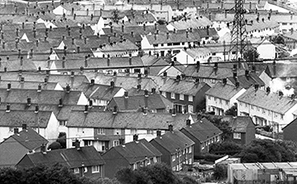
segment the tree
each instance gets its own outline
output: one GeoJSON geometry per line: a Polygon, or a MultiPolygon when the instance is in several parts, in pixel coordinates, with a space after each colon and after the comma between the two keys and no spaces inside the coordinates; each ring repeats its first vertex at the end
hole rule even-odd
{"type": "Polygon", "coordinates": [[[60,143],[61,147],[62,148],[66,148],[66,133],[64,132],[60,132],[57,140],[55,141],[59,143],[60,143]]]}
{"type": "Polygon", "coordinates": [[[243,59],[246,61],[257,61],[259,58],[259,54],[257,50],[255,48],[251,47],[251,48],[247,50],[244,52],[243,53],[243,59]]]}
{"type": "Polygon", "coordinates": [[[26,184],[43,183],[64,184],[92,184],[92,182],[86,178],[82,178],[75,175],[71,172],[70,173],[69,169],[59,164],[56,164],[55,166],[49,167],[42,165],[37,166],[23,169],[5,168],[0,169],[0,183],[3,184],[8,184],[12,183],[17,184],[26,184]]]}
{"type": "Polygon", "coordinates": [[[224,154],[233,155],[241,152],[243,148],[239,145],[234,142],[230,141],[225,141],[221,143],[214,143],[210,145],[209,149],[209,153],[216,154],[224,154]]]}
{"type": "Polygon", "coordinates": [[[237,104],[234,104],[230,109],[226,110],[225,115],[237,116],[237,104]]]}
{"type": "Polygon", "coordinates": [[[222,135],[222,139],[225,140],[230,140],[230,139],[232,136],[232,129],[229,125],[229,122],[225,121],[222,121],[222,118],[213,116],[202,116],[208,119],[210,121],[223,132],[222,135]]]}
{"type": "Polygon", "coordinates": [[[166,166],[166,165],[162,163],[158,163],[156,164],[151,165],[144,167],[142,167],[136,170],[133,170],[129,168],[125,168],[118,171],[115,176],[118,181],[123,184],[139,184],[137,183],[146,184],[186,184],[186,182],[192,184],[199,184],[192,179],[192,181],[188,178],[181,179],[174,174],[171,169],[166,166]]]}
{"type": "Polygon", "coordinates": [[[216,165],[215,166],[213,172],[213,176],[215,180],[222,180],[227,178],[227,166],[222,164],[218,164],[216,165]]]}
{"type": "Polygon", "coordinates": [[[269,140],[265,139],[267,140],[254,140],[250,145],[243,149],[241,153],[239,155],[241,156],[242,162],[287,162],[294,161],[296,160],[295,155],[295,151],[294,145],[293,147],[291,143],[287,143],[286,141],[275,141],[269,140]]]}
{"type": "Polygon", "coordinates": [[[52,143],[48,146],[48,149],[52,150],[61,149],[62,149],[62,147],[60,143],[56,141],[52,143]]]}
{"type": "Polygon", "coordinates": [[[273,37],[271,41],[275,44],[285,44],[284,38],[280,35],[276,35],[278,36],[273,37]]]}
{"type": "Polygon", "coordinates": [[[116,9],[112,11],[112,20],[116,23],[118,23],[120,18],[119,17],[119,11],[120,10],[116,9]]]}

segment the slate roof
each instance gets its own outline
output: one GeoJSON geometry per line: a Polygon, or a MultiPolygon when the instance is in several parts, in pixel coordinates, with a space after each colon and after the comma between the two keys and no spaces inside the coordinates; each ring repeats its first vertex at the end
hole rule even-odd
{"type": "Polygon", "coordinates": [[[171,153],[176,153],[178,148],[179,149],[182,150],[189,146],[194,145],[194,142],[189,138],[181,132],[177,130],[173,130],[175,131],[169,131],[162,135],[150,141],[150,142],[154,141],[156,142],[171,153]]]}
{"type": "Polygon", "coordinates": [[[117,112],[116,115],[109,111],[101,112],[89,112],[86,114],[82,111],[72,111],[70,115],[68,120],[67,127],[78,127],[101,128],[124,128],[149,129],[156,130],[160,129],[163,130],[167,130],[170,123],[172,123],[176,129],[180,128],[186,125],[186,120],[189,119],[190,114],[176,114],[176,116],[172,116],[171,114],[167,113],[148,113],[145,115],[141,112],[117,112]]]}
{"type": "Polygon", "coordinates": [[[7,88],[7,85],[10,84],[12,89],[16,88],[17,89],[21,88],[24,89],[38,89],[38,85],[41,85],[41,88],[44,90],[54,90],[58,84],[57,82],[46,82],[46,83],[31,81],[26,81],[22,82],[16,81],[5,81],[1,80],[0,83],[0,89],[3,88],[7,88]]]}
{"type": "MultiPolygon", "coordinates": [[[[137,25],[126,25],[127,23],[123,24],[117,24],[113,27],[113,31],[119,33],[117,34],[122,34],[127,33],[131,35],[133,31],[133,35],[135,36],[140,35],[142,36],[147,35],[147,34],[156,32],[156,30],[159,30],[161,32],[167,32],[168,30],[166,26],[167,25],[158,25],[160,24],[152,25],[139,26],[137,25]]],[[[103,28],[104,33],[107,34],[114,34],[112,33],[110,28],[103,28]]]]}
{"type": "Polygon", "coordinates": [[[93,166],[104,165],[105,163],[103,159],[93,146],[88,146],[90,147],[81,147],[79,151],[75,148],[62,149],[47,151],[46,155],[41,152],[37,152],[32,154],[28,154],[24,156],[22,160],[17,164],[17,166],[22,167],[30,167],[42,164],[47,165],[53,165],[57,163],[64,165],[66,167],[71,169],[81,167],[83,163],[85,167],[86,166],[93,166]],[[25,158],[30,160],[32,162],[30,163],[22,163],[22,162],[25,158]]]}
{"type": "MultiPolygon", "coordinates": [[[[145,95],[141,95],[129,96],[128,98],[122,97],[114,97],[112,100],[116,105],[120,111],[123,110],[140,110],[141,107],[146,107],[146,104],[149,110],[152,109],[165,109],[169,107],[172,107],[172,102],[167,99],[161,95],[159,94],[149,94],[148,97],[143,96],[145,95]]],[[[112,108],[114,107],[109,107],[112,108]]]]}
{"type": "Polygon", "coordinates": [[[78,103],[79,99],[81,96],[82,92],[78,91],[70,91],[68,94],[66,91],[50,90],[41,90],[41,92],[37,92],[37,88],[36,90],[32,89],[12,89],[8,92],[6,88],[4,89],[0,89],[0,94],[1,102],[6,103],[27,103],[27,98],[31,98],[31,102],[35,104],[54,104],[58,105],[59,104],[59,100],[62,99],[64,105],[65,104],[71,105],[75,105],[78,103]]]}
{"type": "Polygon", "coordinates": [[[110,84],[110,82],[113,81],[115,86],[122,87],[127,90],[138,85],[139,84],[141,85],[142,89],[146,89],[150,91],[152,87],[153,88],[156,88],[157,86],[157,85],[151,78],[142,76],[142,78],[140,79],[135,76],[121,76],[117,75],[117,76],[102,74],[104,73],[98,73],[96,74],[86,74],[88,78],[92,78],[96,80],[94,81],[99,84],[111,85],[110,84]]]}
{"type": "Polygon", "coordinates": [[[81,85],[76,88],[76,90],[82,91],[86,96],[88,98],[96,99],[101,100],[108,100],[108,101],[112,99],[117,93],[120,89],[123,89],[120,87],[116,87],[118,86],[111,87],[110,85],[96,84],[86,83],[82,83],[81,85]]]}
{"type": "Polygon", "coordinates": [[[224,84],[220,82],[218,82],[205,93],[207,95],[218,98],[226,100],[229,100],[242,90],[243,89],[240,85],[237,89],[235,86],[228,84],[224,84]]]}
{"type": "Polygon", "coordinates": [[[168,33],[160,32],[158,34],[156,33],[146,35],[146,37],[148,41],[151,45],[156,44],[176,43],[187,42],[200,42],[202,37],[199,33],[195,31],[191,32],[181,31],[177,31],[176,33],[172,32],[168,33]]]}
{"type": "Polygon", "coordinates": [[[257,91],[252,87],[251,87],[237,99],[240,102],[248,103],[248,104],[252,105],[278,113],[283,114],[287,112],[290,109],[297,104],[297,101],[293,100],[291,100],[291,98],[284,96],[280,98],[278,94],[276,93],[271,92],[267,95],[266,91],[259,89],[257,91]]]}
{"type": "Polygon", "coordinates": [[[178,82],[174,79],[168,79],[159,89],[159,91],[166,92],[168,92],[182,94],[195,96],[201,89],[205,87],[209,87],[206,83],[202,82],[199,82],[197,85],[195,82],[191,81],[181,80],[178,82]]]}
{"type": "Polygon", "coordinates": [[[84,82],[88,82],[88,80],[86,76],[84,75],[73,75],[51,74],[42,73],[28,72],[24,72],[20,73],[16,72],[0,72],[1,80],[5,80],[18,81],[20,80],[20,77],[24,77],[24,80],[27,81],[44,82],[44,79],[47,78],[48,80],[48,82],[55,82],[59,83],[64,89],[68,84],[72,87],[70,88],[74,88],[80,85],[84,82]]]}
{"type": "Polygon", "coordinates": [[[261,87],[265,86],[265,84],[259,77],[256,73],[249,73],[249,74],[248,78],[246,75],[241,75],[237,76],[236,80],[234,77],[228,77],[229,81],[231,81],[235,86],[236,82],[239,82],[240,86],[246,89],[248,89],[250,87],[256,85],[254,84],[258,84],[261,87]]]}
{"type": "Polygon", "coordinates": [[[141,140],[127,143],[124,145],[117,146],[112,148],[113,149],[114,149],[118,152],[126,159],[127,159],[130,164],[134,164],[135,162],[144,160],[146,158],[159,157],[162,155],[160,151],[158,150],[146,140],[145,139],[141,139],[141,140]]]}
{"type": "Polygon", "coordinates": [[[249,116],[239,116],[233,117],[229,116],[225,116],[220,120],[223,121],[227,121],[229,122],[229,126],[232,128],[233,132],[247,133],[246,132],[248,131],[248,125],[250,124],[254,124],[252,118],[249,116]]]}
{"type": "Polygon", "coordinates": [[[203,118],[194,123],[189,126],[182,128],[194,137],[201,142],[203,142],[207,140],[212,137],[217,136],[223,133],[222,132],[219,128],[218,129],[215,125],[205,118],[203,118]]]}
{"type": "Polygon", "coordinates": [[[20,111],[12,110],[9,112],[4,111],[6,110],[1,110],[0,113],[0,126],[5,127],[22,127],[22,124],[27,124],[28,127],[32,127],[36,128],[40,127],[41,128],[46,128],[50,119],[52,112],[50,111],[39,111],[37,115],[34,111],[20,111]]]}
{"type": "Polygon", "coordinates": [[[187,19],[171,22],[170,25],[174,27],[175,29],[179,30],[191,28],[196,29],[203,28],[207,26],[211,26],[212,24],[212,23],[209,19],[204,16],[196,16],[198,17],[187,19]]]}
{"type": "MultiPolygon", "coordinates": [[[[213,66],[200,65],[198,72],[196,66],[192,65],[188,65],[184,71],[182,72],[187,76],[189,76],[197,78],[217,79],[222,79],[227,78],[233,76],[232,68],[225,68],[218,66],[218,67],[217,71],[215,71],[213,66]]],[[[243,70],[238,70],[237,73],[239,75],[245,74],[243,70]]]]}
{"type": "MultiPolygon", "coordinates": [[[[40,147],[42,144],[46,144],[45,145],[49,142],[47,140],[35,131],[29,127],[25,130],[23,130],[18,133],[20,134],[13,134],[11,137],[21,144],[26,148],[29,150],[33,150],[40,147]]],[[[4,142],[5,144],[5,141],[4,142]]]]}

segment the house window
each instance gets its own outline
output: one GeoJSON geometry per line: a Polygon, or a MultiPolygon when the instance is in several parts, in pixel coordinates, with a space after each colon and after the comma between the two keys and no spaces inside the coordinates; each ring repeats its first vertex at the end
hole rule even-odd
{"type": "Polygon", "coordinates": [[[184,95],[182,94],[180,94],[180,100],[184,100],[184,95]]]}
{"type": "Polygon", "coordinates": [[[60,122],[59,120],[59,125],[62,126],[66,126],[67,125],[67,121],[63,120],[61,120],[60,122]]]}
{"type": "Polygon", "coordinates": [[[226,100],[225,99],[225,104],[228,105],[230,103],[226,100]]]}
{"type": "Polygon", "coordinates": [[[172,154],[172,161],[175,161],[176,159],[175,153],[173,156],[172,154]]]}
{"type": "Polygon", "coordinates": [[[79,173],[79,168],[74,168],[74,173],[77,174],[79,173]]]}
{"type": "Polygon", "coordinates": [[[100,166],[92,166],[92,173],[99,173],[100,171],[100,166]]]}
{"type": "Polygon", "coordinates": [[[88,172],[88,171],[87,167],[84,167],[84,173],[88,172]]]}
{"type": "Polygon", "coordinates": [[[219,103],[222,104],[222,99],[219,99],[219,103]]]}
{"type": "Polygon", "coordinates": [[[84,140],[85,147],[86,146],[90,146],[94,143],[90,140],[84,140]]]}
{"type": "Polygon", "coordinates": [[[192,147],[189,147],[188,152],[188,153],[192,153],[192,147]]]}
{"type": "Polygon", "coordinates": [[[171,93],[171,99],[175,99],[175,93],[171,93]]]}
{"type": "Polygon", "coordinates": [[[133,134],[137,134],[137,130],[135,129],[131,129],[130,132],[130,134],[135,135],[133,134]]]}
{"type": "Polygon", "coordinates": [[[158,47],[158,44],[153,44],[153,47],[158,47]]]}
{"type": "Polygon", "coordinates": [[[193,102],[193,96],[189,95],[189,101],[192,102],[193,102]]]}
{"type": "Polygon", "coordinates": [[[121,135],[121,129],[115,129],[114,131],[114,135],[121,135]]]}
{"type": "Polygon", "coordinates": [[[285,115],[281,114],[281,118],[283,121],[284,116],[285,115]]]}
{"type": "Polygon", "coordinates": [[[211,100],[211,96],[208,96],[208,99],[211,100]]]}
{"type": "Polygon", "coordinates": [[[262,113],[265,114],[265,110],[263,109],[262,108],[262,113]]]}
{"type": "Polygon", "coordinates": [[[113,145],[114,147],[119,145],[119,140],[113,140],[113,145]]]}
{"type": "Polygon", "coordinates": [[[241,139],[241,133],[233,133],[233,138],[236,139],[241,139]]]}
{"type": "Polygon", "coordinates": [[[154,134],[154,131],[152,130],[147,130],[147,134],[154,134]]]}
{"type": "Polygon", "coordinates": [[[105,135],[103,134],[105,134],[104,129],[99,128],[98,130],[97,128],[97,134],[105,135]]]}

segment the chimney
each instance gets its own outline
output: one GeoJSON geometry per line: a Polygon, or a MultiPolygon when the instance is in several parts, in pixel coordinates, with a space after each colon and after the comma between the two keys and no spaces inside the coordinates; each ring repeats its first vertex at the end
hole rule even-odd
{"type": "Polygon", "coordinates": [[[235,84],[236,89],[238,89],[240,84],[237,80],[235,84]]]}
{"type": "Polygon", "coordinates": [[[283,94],[282,90],[281,92],[280,90],[278,94],[280,99],[282,98],[284,94],[283,94]]]}
{"type": "Polygon", "coordinates": [[[119,140],[119,144],[122,145],[124,145],[124,138],[120,138],[119,140]]]}
{"type": "Polygon", "coordinates": [[[215,75],[217,73],[218,69],[218,63],[214,63],[214,69],[215,75]]]}
{"type": "Polygon", "coordinates": [[[39,113],[39,106],[37,105],[36,104],[34,113],[37,114],[39,113]]]}
{"type": "Polygon", "coordinates": [[[144,91],[144,95],[147,99],[148,95],[148,90],[145,89],[144,91]]]}
{"type": "Polygon", "coordinates": [[[113,111],[114,116],[116,113],[117,115],[117,106],[114,106],[113,111]]]}
{"type": "Polygon", "coordinates": [[[89,107],[92,108],[93,106],[93,102],[90,98],[89,103],[89,107]]]}
{"type": "Polygon", "coordinates": [[[200,66],[200,62],[198,60],[196,63],[196,71],[199,72],[200,66]]]}
{"type": "Polygon", "coordinates": [[[31,105],[31,98],[27,98],[27,106],[30,107],[31,105]]]}
{"type": "Polygon", "coordinates": [[[58,107],[61,107],[59,108],[63,107],[63,102],[61,98],[60,97],[58,107]]]}
{"type": "Polygon", "coordinates": [[[196,78],[194,83],[195,85],[199,85],[199,78],[196,78]]]}
{"type": "Polygon", "coordinates": [[[114,81],[110,81],[110,87],[113,88],[114,88],[114,81]]]}
{"type": "Polygon", "coordinates": [[[173,125],[171,124],[168,125],[168,129],[171,133],[173,130],[173,125]]]}
{"type": "Polygon", "coordinates": [[[151,88],[151,93],[154,94],[156,93],[156,88],[151,88]]]}
{"type": "Polygon", "coordinates": [[[267,86],[266,91],[267,96],[269,94],[271,90],[270,87],[268,87],[267,86]]]}
{"type": "Polygon", "coordinates": [[[222,79],[223,85],[226,85],[227,83],[227,79],[225,78],[222,79]]]}
{"type": "Polygon", "coordinates": [[[144,22],[143,26],[143,30],[146,31],[146,24],[144,22]]]}
{"type": "Polygon", "coordinates": [[[176,116],[176,109],[174,107],[172,110],[172,115],[173,117],[176,116]]]}
{"type": "Polygon", "coordinates": [[[192,120],[188,119],[186,121],[186,126],[190,126],[191,125],[191,121],[192,120]]]}
{"type": "Polygon", "coordinates": [[[169,32],[167,32],[166,35],[167,39],[169,39],[169,32]]]}
{"type": "Polygon", "coordinates": [[[27,131],[27,124],[22,124],[22,129],[23,131],[27,131]]]}
{"type": "Polygon", "coordinates": [[[67,84],[66,89],[66,93],[70,93],[71,88],[69,84],[67,84]]]}
{"type": "Polygon", "coordinates": [[[133,141],[138,141],[138,136],[139,135],[135,134],[133,136],[133,141]]]}
{"type": "Polygon", "coordinates": [[[6,107],[6,112],[10,112],[10,104],[7,104],[6,107]]]}
{"type": "Polygon", "coordinates": [[[137,90],[140,91],[141,89],[141,85],[139,83],[137,86],[137,90]]]}
{"type": "Polygon", "coordinates": [[[129,53],[129,65],[132,66],[132,55],[133,54],[129,53]]]}
{"type": "Polygon", "coordinates": [[[245,75],[248,80],[250,76],[249,71],[250,70],[245,70],[245,75]]]}
{"type": "Polygon", "coordinates": [[[234,71],[233,73],[233,77],[236,81],[237,79],[237,71],[234,71]]]}
{"type": "Polygon", "coordinates": [[[87,114],[88,112],[88,107],[90,106],[86,105],[85,106],[84,114],[87,114]]]}
{"type": "Polygon", "coordinates": [[[89,57],[85,56],[84,65],[85,68],[89,67],[88,66],[88,58],[89,57]]]}
{"type": "Polygon", "coordinates": [[[42,87],[40,83],[38,86],[37,92],[40,93],[42,89],[42,87]]]}
{"type": "Polygon", "coordinates": [[[80,47],[78,45],[77,49],[77,53],[80,53],[80,47]]]}
{"type": "Polygon", "coordinates": [[[206,33],[208,37],[210,35],[209,30],[209,25],[207,25],[206,29],[206,33]]]}
{"type": "Polygon", "coordinates": [[[156,135],[157,133],[157,137],[161,136],[161,131],[159,130],[157,130],[156,135]]]}
{"type": "Polygon", "coordinates": [[[126,90],[124,93],[124,98],[127,99],[128,97],[128,92],[126,90]]]}
{"type": "Polygon", "coordinates": [[[141,73],[138,73],[138,79],[141,79],[142,75],[141,77],[141,73]]]}
{"type": "Polygon", "coordinates": [[[165,70],[163,73],[163,77],[167,77],[167,72],[165,70]]]}
{"type": "Polygon", "coordinates": [[[46,147],[44,143],[43,143],[40,148],[40,150],[43,155],[47,154],[46,151],[46,147]]]}
{"type": "Polygon", "coordinates": [[[19,132],[18,128],[14,128],[14,134],[19,134],[19,132]]]}
{"type": "Polygon", "coordinates": [[[48,78],[44,78],[44,83],[47,84],[48,80],[48,78]]]}
{"type": "Polygon", "coordinates": [[[7,91],[10,91],[11,89],[11,83],[8,83],[7,86],[7,91]]]}
{"type": "Polygon", "coordinates": [[[95,79],[91,79],[90,84],[92,87],[95,83],[95,79]]]}
{"type": "Polygon", "coordinates": [[[180,81],[180,77],[181,76],[177,75],[175,81],[178,82],[180,81]]]}
{"type": "Polygon", "coordinates": [[[259,87],[259,84],[254,84],[255,93],[258,89],[259,87]]]}
{"type": "Polygon", "coordinates": [[[74,143],[75,147],[78,151],[81,150],[80,143],[80,142],[77,138],[76,141],[74,143]]]}

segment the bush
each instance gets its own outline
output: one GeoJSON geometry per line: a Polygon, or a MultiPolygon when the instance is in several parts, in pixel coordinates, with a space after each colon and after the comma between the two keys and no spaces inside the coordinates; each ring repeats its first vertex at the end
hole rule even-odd
{"type": "Polygon", "coordinates": [[[217,164],[214,168],[213,176],[215,180],[219,180],[226,179],[227,177],[227,165],[221,164],[217,164]]]}

